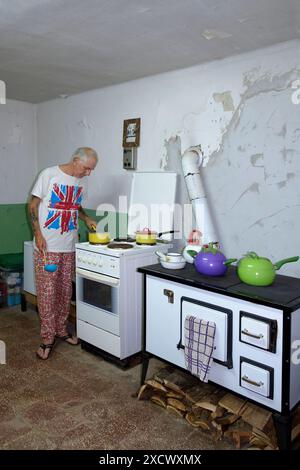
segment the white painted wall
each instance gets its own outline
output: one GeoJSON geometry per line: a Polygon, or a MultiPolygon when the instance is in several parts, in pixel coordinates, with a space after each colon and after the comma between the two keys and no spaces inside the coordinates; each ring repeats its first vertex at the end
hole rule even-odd
{"type": "MultiPolygon", "coordinates": [[[[63,99],[37,105],[38,164],[40,168],[67,161],[76,147],[86,145],[94,147],[101,156],[101,162],[90,179],[90,195],[87,206],[94,209],[101,202],[117,204],[119,194],[129,194],[129,172],[122,169],[122,128],[124,119],[141,117],[141,144],[138,150],[138,170],[142,171],[163,169],[180,171],[180,153],[189,146],[201,143],[205,156],[204,177],[225,254],[229,257],[239,257],[248,250],[257,251],[260,255],[270,257],[273,261],[300,253],[299,235],[300,229],[300,129],[299,118],[300,104],[292,103],[292,95],[296,93],[291,87],[293,82],[300,78],[300,41],[294,41],[266,49],[174,72],[163,74],[89,92],[63,99]]],[[[300,262],[282,268],[280,272],[300,276],[300,262]]],[[[181,202],[187,201],[186,189],[181,177],[178,193],[181,202]]]]}
{"type": "Polygon", "coordinates": [[[24,203],[27,199],[29,191],[37,172],[36,145],[36,109],[35,105],[23,102],[11,100],[7,100],[5,104],[0,104],[0,204],[7,204],[24,203]]]}

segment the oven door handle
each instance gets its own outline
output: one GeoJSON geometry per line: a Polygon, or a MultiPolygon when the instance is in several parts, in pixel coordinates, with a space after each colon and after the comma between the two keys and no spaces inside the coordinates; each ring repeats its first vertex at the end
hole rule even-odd
{"type": "Polygon", "coordinates": [[[111,277],[96,273],[90,272],[86,270],[80,268],[76,268],[76,274],[79,275],[84,278],[95,281],[96,282],[100,282],[109,286],[114,287],[118,287],[119,285],[119,279],[115,279],[111,277]]]}

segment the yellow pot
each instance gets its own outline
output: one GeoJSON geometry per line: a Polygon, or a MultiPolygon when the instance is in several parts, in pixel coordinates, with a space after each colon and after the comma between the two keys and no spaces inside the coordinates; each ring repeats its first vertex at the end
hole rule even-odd
{"type": "Polygon", "coordinates": [[[139,244],[147,244],[152,245],[156,244],[157,238],[157,232],[149,230],[144,230],[142,231],[137,231],[136,234],[136,242],[139,244]]]}
{"type": "Polygon", "coordinates": [[[91,232],[93,233],[89,233],[89,242],[92,244],[106,244],[110,242],[110,234],[107,232],[99,233],[101,232],[91,232]]]}

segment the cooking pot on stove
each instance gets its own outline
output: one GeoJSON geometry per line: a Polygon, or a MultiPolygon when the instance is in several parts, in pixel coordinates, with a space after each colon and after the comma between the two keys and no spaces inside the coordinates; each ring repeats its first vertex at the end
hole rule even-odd
{"type": "Polygon", "coordinates": [[[164,234],[170,234],[175,233],[175,230],[171,231],[159,232],[159,233],[148,228],[144,228],[144,229],[140,231],[136,231],[135,235],[136,237],[136,243],[139,244],[155,245],[160,237],[164,234]]]}
{"type": "Polygon", "coordinates": [[[190,256],[194,257],[194,265],[196,270],[201,274],[211,276],[222,276],[227,271],[228,267],[224,263],[226,259],[225,255],[217,248],[218,244],[212,242],[207,245],[203,245],[200,252],[193,250],[188,250],[187,252],[190,256]]]}
{"type": "MultiPolygon", "coordinates": [[[[266,286],[270,285],[274,282],[276,275],[276,271],[280,269],[285,263],[295,262],[299,260],[299,256],[284,259],[279,261],[274,264],[267,258],[263,257],[259,257],[255,252],[248,252],[245,256],[238,261],[237,266],[237,273],[241,281],[247,284],[255,286],[266,286]]],[[[229,259],[223,264],[228,265],[237,261],[237,259],[229,259]]]]}
{"type": "Polygon", "coordinates": [[[89,243],[94,244],[106,244],[110,242],[111,238],[110,239],[110,234],[107,232],[96,232],[96,228],[95,226],[94,228],[95,230],[89,233],[88,235],[89,243]]]}

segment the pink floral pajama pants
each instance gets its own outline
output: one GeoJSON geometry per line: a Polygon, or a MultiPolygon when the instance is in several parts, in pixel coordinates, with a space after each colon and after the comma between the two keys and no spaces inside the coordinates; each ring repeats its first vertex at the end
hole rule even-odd
{"type": "Polygon", "coordinates": [[[63,336],[67,334],[67,321],[70,310],[70,304],[72,293],[72,282],[75,265],[75,253],[71,252],[65,253],[47,252],[46,256],[47,264],[56,264],[58,269],[54,272],[48,272],[44,270],[45,261],[43,255],[37,250],[35,250],[35,274],[36,282],[37,300],[41,324],[41,338],[44,343],[52,343],[56,335],[63,336]]]}

